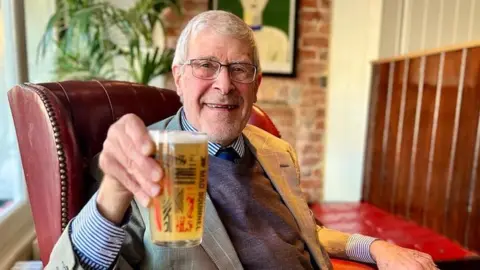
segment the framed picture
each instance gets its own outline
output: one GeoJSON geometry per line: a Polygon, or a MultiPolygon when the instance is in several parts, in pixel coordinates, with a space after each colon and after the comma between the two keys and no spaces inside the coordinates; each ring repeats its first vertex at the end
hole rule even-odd
{"type": "Polygon", "coordinates": [[[295,68],[297,33],[296,34],[298,0],[209,0],[210,9],[224,10],[234,13],[245,21],[253,29],[258,49],[262,70],[265,75],[288,76],[292,77],[296,75],[295,68]]]}

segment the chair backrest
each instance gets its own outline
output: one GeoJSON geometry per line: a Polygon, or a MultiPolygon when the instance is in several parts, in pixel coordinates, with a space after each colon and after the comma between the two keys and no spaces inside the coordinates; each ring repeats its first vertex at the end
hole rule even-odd
{"type": "MultiPolygon", "coordinates": [[[[76,216],[90,196],[92,187],[95,183],[88,170],[91,160],[102,148],[109,126],[122,116],[129,113],[137,114],[148,125],[175,114],[181,106],[179,98],[174,91],[126,82],[112,81],[68,81],[47,83],[19,85],[10,90],[8,95],[18,140],[20,152],[42,260],[46,264],[52,249],[70,219],[76,216]]],[[[279,133],[272,121],[259,107],[254,106],[249,123],[257,126],[280,138],[279,133]]]]}

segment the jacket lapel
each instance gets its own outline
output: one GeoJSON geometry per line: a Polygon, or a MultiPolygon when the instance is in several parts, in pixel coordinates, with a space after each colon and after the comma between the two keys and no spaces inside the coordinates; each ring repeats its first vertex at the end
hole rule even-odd
{"type": "Polygon", "coordinates": [[[209,256],[210,256],[219,269],[244,269],[241,263],[230,239],[208,194],[207,196],[206,203],[206,212],[205,216],[203,237],[201,245],[209,256]]]}
{"type": "MultiPolygon", "coordinates": [[[[201,245],[205,251],[211,258],[212,260],[219,269],[243,269],[242,265],[224,226],[208,194],[207,193],[206,203],[206,207],[204,225],[204,231],[201,245]]],[[[169,131],[182,130],[181,121],[181,109],[175,115],[170,118],[150,126],[152,128],[164,129],[169,131]]]]}
{"type": "Polygon", "coordinates": [[[312,213],[302,195],[299,185],[299,180],[296,174],[296,169],[291,156],[286,150],[274,151],[279,148],[274,142],[270,142],[268,137],[263,136],[263,134],[258,134],[247,126],[244,132],[248,146],[259,162],[268,176],[273,185],[282,198],[284,202],[293,215],[299,227],[302,236],[308,247],[310,252],[315,259],[318,265],[323,269],[331,269],[332,267],[327,253],[318,240],[316,232],[316,223],[312,213]]]}

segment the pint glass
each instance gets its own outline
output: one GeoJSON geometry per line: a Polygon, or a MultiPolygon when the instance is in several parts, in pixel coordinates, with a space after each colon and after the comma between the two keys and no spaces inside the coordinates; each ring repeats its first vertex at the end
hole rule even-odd
{"type": "Polygon", "coordinates": [[[158,196],[154,198],[149,210],[151,234],[152,242],[160,246],[173,247],[192,247],[200,244],[202,240],[207,186],[208,162],[208,147],[206,134],[183,131],[164,131],[154,130],[149,132],[152,139],[156,146],[155,158],[160,164],[164,171],[164,177],[162,181],[162,190],[158,196]]]}

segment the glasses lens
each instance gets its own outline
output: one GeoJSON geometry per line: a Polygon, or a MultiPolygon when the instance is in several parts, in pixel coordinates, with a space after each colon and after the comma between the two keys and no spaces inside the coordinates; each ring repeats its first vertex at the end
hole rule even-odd
{"type": "Polygon", "coordinates": [[[216,74],[220,67],[220,64],[214,61],[206,60],[198,59],[200,60],[192,60],[191,64],[194,75],[195,76],[199,78],[206,79],[210,79],[215,78],[216,74]]]}
{"type": "Polygon", "coordinates": [[[254,80],[256,69],[254,65],[243,63],[234,63],[236,64],[231,64],[229,69],[230,75],[232,80],[240,82],[250,82],[254,80]]]}
{"type": "MultiPolygon", "coordinates": [[[[216,78],[221,67],[220,63],[216,61],[204,59],[195,59],[191,61],[192,70],[194,76],[201,79],[214,79],[216,78]]],[[[256,73],[256,67],[253,65],[245,63],[234,63],[230,64],[228,70],[229,70],[230,78],[234,81],[245,83],[249,83],[253,81],[255,77],[256,73]]]]}

